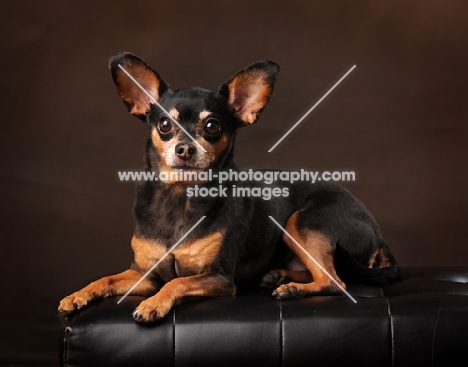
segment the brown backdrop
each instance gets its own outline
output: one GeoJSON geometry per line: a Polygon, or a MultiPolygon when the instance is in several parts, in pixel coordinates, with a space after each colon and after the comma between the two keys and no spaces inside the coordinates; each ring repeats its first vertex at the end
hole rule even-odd
{"type": "Polygon", "coordinates": [[[213,89],[241,68],[261,58],[277,61],[282,68],[273,99],[256,125],[240,131],[236,157],[240,167],[307,168],[313,170],[355,170],[358,181],[345,184],[372,210],[401,265],[468,265],[466,180],[467,176],[467,49],[466,1],[371,1],[200,1],[2,1],[1,5],[1,95],[0,180],[1,210],[0,235],[2,249],[0,319],[3,340],[0,346],[0,364],[56,364],[58,342],[56,309],[59,299],[95,277],[122,270],[130,264],[131,252],[133,185],[117,180],[117,170],[141,169],[144,142],[147,132],[145,126],[127,114],[114,89],[107,67],[108,56],[128,50],[143,57],[175,88],[194,84],[213,89]],[[270,154],[267,150],[355,63],[358,68],[285,140],[270,154]]]}

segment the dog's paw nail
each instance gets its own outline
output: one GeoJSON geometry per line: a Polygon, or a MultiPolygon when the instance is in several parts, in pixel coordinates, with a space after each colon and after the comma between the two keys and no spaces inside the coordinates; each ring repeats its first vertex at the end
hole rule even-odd
{"type": "Polygon", "coordinates": [[[143,316],[139,311],[135,310],[132,314],[132,318],[133,317],[135,321],[139,322],[143,322],[143,316]]]}

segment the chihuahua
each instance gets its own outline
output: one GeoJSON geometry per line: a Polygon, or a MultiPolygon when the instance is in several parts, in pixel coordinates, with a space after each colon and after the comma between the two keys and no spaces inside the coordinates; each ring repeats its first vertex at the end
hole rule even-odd
{"type": "Polygon", "coordinates": [[[109,66],[118,94],[131,114],[143,121],[149,127],[149,138],[146,145],[146,171],[155,173],[165,179],[141,181],[137,187],[134,215],[136,224],[131,244],[134,256],[130,269],[118,274],[104,277],[63,299],[58,308],[63,318],[99,298],[129,294],[146,297],[133,312],[133,318],[140,323],[153,322],[166,316],[171,308],[186,299],[204,297],[233,296],[240,287],[255,285],[273,289],[273,296],[281,300],[313,295],[339,295],[351,283],[381,286],[396,280],[399,275],[399,267],[384,240],[374,219],[361,202],[340,186],[323,182],[307,182],[262,184],[277,192],[269,199],[231,194],[233,189],[258,187],[258,182],[227,180],[221,189],[215,179],[199,180],[196,174],[181,180],[182,173],[201,173],[211,169],[215,177],[222,172],[237,172],[233,159],[236,132],[239,128],[255,123],[271,97],[280,67],[272,61],[257,62],[240,71],[220,86],[216,93],[196,86],[172,91],[166,82],[140,58],[130,53],[123,53],[110,58],[109,66]],[[289,267],[292,257],[300,261],[302,267],[289,267]],[[194,195],[203,191],[217,194],[221,190],[224,195],[194,195]]]}

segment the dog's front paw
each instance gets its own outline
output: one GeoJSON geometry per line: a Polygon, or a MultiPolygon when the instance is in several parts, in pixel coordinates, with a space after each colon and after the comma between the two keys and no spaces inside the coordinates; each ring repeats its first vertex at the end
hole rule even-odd
{"type": "Polygon", "coordinates": [[[285,283],[286,279],[277,271],[273,270],[266,274],[262,279],[259,285],[263,288],[270,289],[276,288],[285,283]]]}
{"type": "Polygon", "coordinates": [[[150,323],[155,322],[167,315],[170,310],[172,306],[172,303],[167,301],[165,302],[158,302],[156,296],[154,296],[140,303],[140,305],[133,311],[132,315],[135,320],[140,323],[150,323]]]}
{"type": "Polygon", "coordinates": [[[280,286],[271,294],[277,299],[280,300],[287,300],[295,298],[299,298],[304,296],[304,292],[291,285],[284,284],[280,286]]]}
{"type": "Polygon", "coordinates": [[[87,305],[91,299],[88,295],[79,292],[75,292],[61,300],[58,309],[59,315],[64,318],[73,312],[77,310],[81,309],[87,305]]]}

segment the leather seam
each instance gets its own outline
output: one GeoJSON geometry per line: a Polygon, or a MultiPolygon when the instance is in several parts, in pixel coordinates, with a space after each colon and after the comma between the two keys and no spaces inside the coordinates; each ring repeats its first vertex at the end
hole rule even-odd
{"type": "Polygon", "coordinates": [[[174,367],[176,366],[176,310],[174,307],[173,312],[173,320],[172,324],[173,334],[173,363],[174,367]]]}
{"type": "Polygon", "coordinates": [[[391,345],[390,343],[391,349],[391,366],[394,367],[395,363],[395,351],[394,334],[394,330],[393,317],[391,311],[391,307],[390,300],[387,296],[386,298],[387,304],[387,309],[389,321],[390,329],[390,339],[391,345]]]}
{"type": "Polygon", "coordinates": [[[280,366],[284,367],[285,363],[284,348],[284,333],[283,314],[283,304],[280,300],[279,305],[279,317],[280,337],[280,366]]]}
{"type": "Polygon", "coordinates": [[[68,342],[68,338],[69,334],[71,331],[72,330],[71,327],[66,327],[65,330],[63,338],[63,350],[62,354],[63,362],[63,367],[65,367],[69,364],[67,362],[68,342]]]}

